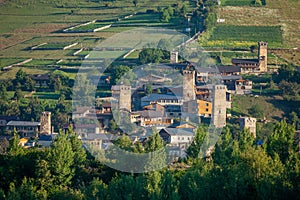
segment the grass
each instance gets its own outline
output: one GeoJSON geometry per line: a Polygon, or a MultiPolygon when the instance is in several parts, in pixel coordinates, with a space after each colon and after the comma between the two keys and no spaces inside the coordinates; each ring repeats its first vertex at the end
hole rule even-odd
{"type": "Polygon", "coordinates": [[[280,103],[279,104],[275,106],[271,101],[269,101],[274,99],[272,97],[262,96],[257,97],[246,95],[248,96],[233,96],[232,110],[234,114],[238,116],[241,115],[249,115],[248,109],[255,105],[259,105],[263,109],[264,113],[264,116],[269,120],[274,120],[278,118],[282,118],[284,115],[284,110],[286,110],[284,105],[280,103]],[[280,107],[277,106],[280,105],[280,107]]]}
{"type": "Polygon", "coordinates": [[[22,69],[25,73],[30,74],[43,74],[47,73],[51,71],[53,71],[53,69],[43,69],[37,68],[21,67],[13,67],[11,70],[7,71],[0,71],[0,80],[10,79],[14,78],[19,69],[22,69]]]}
{"type": "Polygon", "coordinates": [[[253,0],[221,0],[221,4],[225,6],[246,6],[253,5],[253,0]]]}
{"type": "Polygon", "coordinates": [[[221,14],[221,18],[226,19],[225,23],[229,25],[252,26],[267,26],[265,25],[274,26],[281,26],[283,30],[283,46],[289,48],[294,47],[298,47],[300,43],[300,36],[298,33],[299,28],[298,25],[300,21],[300,13],[299,11],[300,1],[290,0],[285,1],[279,0],[268,0],[265,7],[249,7],[245,6],[241,7],[236,7],[230,6],[222,7],[221,14]]]}
{"type": "Polygon", "coordinates": [[[40,99],[51,99],[58,100],[60,96],[60,93],[50,92],[37,92],[32,96],[37,97],[40,99]]]}
{"type": "Polygon", "coordinates": [[[211,36],[208,41],[205,42],[201,45],[205,46],[230,47],[234,48],[251,46],[252,45],[256,45],[258,41],[267,41],[269,47],[278,47],[282,46],[282,32],[280,26],[247,26],[225,25],[217,25],[214,29],[211,36]]]}
{"type": "Polygon", "coordinates": [[[0,61],[0,69],[7,66],[18,63],[22,61],[24,61],[24,59],[16,58],[1,58],[0,61]]]}
{"type": "Polygon", "coordinates": [[[32,61],[25,64],[22,66],[40,66],[55,65],[57,61],[58,60],[48,59],[36,59],[32,60],[32,61]]]}

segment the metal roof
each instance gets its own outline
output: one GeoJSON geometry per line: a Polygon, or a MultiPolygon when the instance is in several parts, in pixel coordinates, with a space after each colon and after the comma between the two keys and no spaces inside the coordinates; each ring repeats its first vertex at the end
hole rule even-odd
{"type": "Polygon", "coordinates": [[[239,66],[219,66],[217,67],[220,74],[221,73],[232,73],[241,72],[241,70],[239,66]]]}
{"type": "Polygon", "coordinates": [[[182,98],[183,97],[174,95],[158,94],[150,94],[140,99],[143,101],[156,101],[164,99],[169,100],[182,100],[182,98]]]}
{"type": "Polygon", "coordinates": [[[241,59],[233,58],[232,61],[233,64],[259,64],[259,59],[241,59]]]}
{"type": "Polygon", "coordinates": [[[160,131],[165,130],[169,135],[174,136],[194,136],[194,132],[193,129],[189,128],[183,128],[179,129],[175,128],[165,128],[160,131]]]}
{"type": "Polygon", "coordinates": [[[11,121],[7,123],[7,126],[40,126],[40,122],[36,122],[24,121],[11,121]]]}

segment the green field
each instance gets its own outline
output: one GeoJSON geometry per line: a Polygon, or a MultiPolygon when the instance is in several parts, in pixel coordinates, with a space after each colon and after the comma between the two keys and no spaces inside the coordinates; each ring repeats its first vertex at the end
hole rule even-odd
{"type": "Polygon", "coordinates": [[[254,5],[253,0],[221,0],[221,4],[227,6],[245,6],[254,5]]]}
{"type": "Polygon", "coordinates": [[[7,66],[14,64],[16,64],[25,60],[26,59],[14,58],[1,58],[0,61],[0,69],[7,66]]]}
{"type": "Polygon", "coordinates": [[[277,48],[282,46],[282,32],[280,26],[247,26],[225,25],[218,25],[213,29],[212,34],[208,40],[203,42],[202,45],[205,47],[230,47],[234,48],[245,47],[249,47],[252,45],[257,45],[257,41],[267,41],[269,47],[277,48]]]}
{"type": "MultiPolygon", "coordinates": [[[[103,40],[110,37],[114,34],[129,30],[136,27],[145,26],[160,26],[172,28],[182,28],[181,22],[187,20],[183,17],[175,17],[171,18],[169,23],[164,23],[160,22],[160,13],[156,12],[158,7],[163,8],[176,5],[173,0],[151,0],[141,1],[135,6],[131,0],[113,1],[108,1],[64,0],[60,1],[28,0],[24,1],[16,0],[2,2],[0,8],[0,47],[1,51],[0,58],[1,62],[0,67],[2,67],[17,63],[26,59],[32,58],[32,61],[22,66],[29,73],[35,73],[40,71],[48,70],[48,66],[55,65],[58,60],[66,60],[59,64],[64,67],[68,67],[80,66],[82,61],[80,58],[86,55],[103,40]],[[62,30],[75,26],[86,23],[92,21],[97,22],[84,26],[80,26],[72,29],[79,32],[71,32],[67,33],[62,30]],[[98,28],[108,24],[114,24],[113,27],[97,32],[91,32],[92,29],[98,28]],[[88,49],[75,56],[72,53],[82,48],[88,49]],[[79,44],[69,49],[63,50],[65,46],[75,43],[79,44]]],[[[100,57],[107,58],[115,58],[123,55],[127,52],[102,52],[100,57]]],[[[191,12],[195,7],[195,2],[189,1],[178,2],[180,5],[185,4],[187,8],[187,12],[191,12]]],[[[0,78],[7,78],[15,75],[17,67],[10,72],[0,72],[0,78]]]]}

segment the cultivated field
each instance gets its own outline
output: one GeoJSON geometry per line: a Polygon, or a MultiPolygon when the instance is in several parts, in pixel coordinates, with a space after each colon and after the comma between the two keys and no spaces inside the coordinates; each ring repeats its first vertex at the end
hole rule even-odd
{"type": "MultiPolygon", "coordinates": [[[[272,26],[279,27],[282,31],[282,44],[278,46],[270,46],[275,48],[279,48],[290,49],[283,51],[278,50],[273,52],[278,56],[282,58],[291,63],[300,64],[300,56],[299,52],[300,44],[300,36],[299,32],[300,28],[300,14],[299,10],[300,6],[300,0],[288,0],[284,1],[280,0],[266,0],[266,6],[261,7],[245,6],[221,6],[220,18],[225,19],[225,25],[244,26],[272,26]]],[[[273,33],[270,33],[268,37],[272,37],[273,33]]]]}
{"type": "MultiPolygon", "coordinates": [[[[178,18],[171,19],[169,23],[162,23],[160,20],[160,15],[157,11],[158,7],[163,8],[174,5],[174,1],[170,0],[138,1],[136,7],[131,0],[113,1],[97,1],[75,0],[68,1],[64,0],[58,1],[32,0],[19,1],[21,0],[2,1],[0,5],[0,67],[1,68],[29,59],[33,60],[8,72],[0,72],[0,79],[13,77],[15,72],[19,67],[26,68],[25,72],[32,73],[40,73],[46,71],[53,70],[51,66],[56,65],[58,61],[63,60],[58,64],[64,68],[70,66],[80,66],[83,58],[100,42],[114,34],[137,27],[144,26],[158,26],[183,29],[181,23],[186,21],[184,18],[178,18]],[[93,30],[109,24],[115,24],[112,27],[95,32],[93,30]],[[86,49],[77,55],[73,53],[83,48],[86,49]],[[78,44],[66,49],[65,47],[78,42],[78,44]],[[62,31],[68,29],[77,25],[69,32],[62,31]],[[94,22],[83,26],[77,26],[88,22],[94,22]]],[[[195,3],[186,1],[187,2],[178,2],[187,6],[188,13],[195,7],[195,3]]],[[[112,52],[103,52],[103,57],[111,57],[112,52]]],[[[115,52],[122,57],[125,52],[115,52]]]]}

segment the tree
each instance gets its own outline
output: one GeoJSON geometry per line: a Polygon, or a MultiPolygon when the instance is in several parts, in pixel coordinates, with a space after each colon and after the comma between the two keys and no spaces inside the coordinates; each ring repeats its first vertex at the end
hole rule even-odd
{"type": "Polygon", "coordinates": [[[111,71],[112,79],[112,84],[117,84],[120,79],[128,72],[130,71],[130,68],[128,66],[124,66],[123,65],[119,66],[114,66],[111,71]]]}
{"type": "Polygon", "coordinates": [[[52,144],[49,154],[48,159],[49,157],[49,168],[51,172],[54,184],[61,187],[69,185],[74,175],[74,167],[73,169],[74,162],[74,158],[75,154],[73,151],[71,142],[68,139],[68,135],[63,133],[64,132],[60,132],[60,133],[52,144]]]}
{"type": "Polygon", "coordinates": [[[163,55],[163,51],[161,49],[145,48],[147,49],[143,49],[139,54],[139,59],[138,59],[141,64],[152,63],[159,63],[161,60],[163,55]]]}
{"type": "Polygon", "coordinates": [[[27,74],[21,69],[20,68],[16,74],[14,82],[14,86],[17,86],[19,83],[21,86],[25,86],[24,85],[26,81],[26,78],[27,74]]]}
{"type": "Polygon", "coordinates": [[[121,200],[126,199],[142,199],[146,197],[145,193],[143,180],[139,176],[135,178],[133,175],[122,175],[113,178],[108,187],[109,195],[111,199],[121,200]]]}
{"type": "Polygon", "coordinates": [[[79,73],[78,75],[77,73],[76,81],[73,88],[73,94],[72,99],[73,97],[73,103],[74,103],[79,106],[93,106],[94,104],[95,94],[96,86],[91,83],[90,82],[86,74],[79,73]]]}
{"type": "Polygon", "coordinates": [[[133,3],[135,7],[137,7],[138,1],[139,0],[133,0],[133,2],[131,3],[133,3]]]}
{"type": "Polygon", "coordinates": [[[291,153],[296,151],[297,147],[297,146],[294,139],[295,134],[295,130],[294,126],[287,124],[285,120],[282,121],[277,123],[274,129],[274,130],[268,139],[266,145],[266,149],[269,155],[270,155],[274,158],[275,155],[278,154],[280,158],[280,160],[285,164],[288,158],[291,153]]]}
{"type": "Polygon", "coordinates": [[[33,79],[29,76],[28,75],[25,77],[25,81],[24,86],[23,88],[27,91],[33,91],[34,89],[35,83],[33,79]]]}
{"type": "Polygon", "coordinates": [[[99,200],[104,199],[108,199],[108,187],[102,180],[94,179],[93,180],[88,187],[84,188],[84,195],[87,200],[93,200],[97,199],[99,200]]]}
{"type": "Polygon", "coordinates": [[[291,122],[292,125],[294,125],[296,130],[300,129],[300,120],[296,112],[292,112],[288,115],[290,116],[288,117],[290,122],[291,122]]]}
{"type": "Polygon", "coordinates": [[[20,143],[20,138],[16,130],[14,130],[13,134],[13,138],[10,140],[8,150],[8,155],[15,156],[20,155],[24,153],[24,149],[22,147],[19,143],[20,143]]]}
{"type": "Polygon", "coordinates": [[[151,94],[152,94],[152,87],[151,83],[148,83],[146,86],[146,95],[151,94]]]}
{"type": "Polygon", "coordinates": [[[170,14],[169,14],[168,10],[164,9],[161,17],[161,21],[164,22],[169,22],[170,18],[170,14]]]}
{"type": "Polygon", "coordinates": [[[145,166],[145,171],[149,171],[158,170],[162,168],[166,165],[166,152],[164,147],[164,143],[160,136],[158,132],[154,127],[152,130],[152,134],[149,138],[145,145],[145,152],[148,153],[148,157],[147,162],[145,166]]]}
{"type": "Polygon", "coordinates": [[[4,101],[7,100],[8,96],[7,92],[7,88],[6,88],[5,84],[0,84],[0,99],[4,101]]]}
{"type": "Polygon", "coordinates": [[[22,91],[20,89],[16,89],[16,91],[15,91],[13,99],[18,101],[22,101],[21,100],[23,97],[22,91]]]}
{"type": "Polygon", "coordinates": [[[129,137],[124,134],[113,143],[116,145],[120,148],[126,151],[132,151],[133,147],[133,145],[129,137]]]}
{"type": "Polygon", "coordinates": [[[160,199],[166,199],[179,200],[178,189],[178,181],[175,176],[173,172],[169,171],[166,171],[163,175],[162,177],[160,189],[161,191],[159,198],[160,199]]]}
{"type": "Polygon", "coordinates": [[[68,135],[68,138],[70,142],[72,147],[72,151],[74,152],[74,167],[78,168],[79,167],[80,167],[85,163],[86,159],[86,153],[83,147],[82,141],[78,139],[78,137],[74,131],[73,131],[72,127],[69,127],[66,134],[68,135]]]}
{"type": "MultiPolygon", "coordinates": [[[[195,136],[192,141],[190,145],[187,149],[186,152],[188,157],[193,158],[199,158],[199,153],[200,153],[202,149],[202,145],[206,137],[206,134],[203,128],[199,126],[196,131],[195,136]]],[[[201,152],[203,153],[205,153],[206,152],[201,152]]]]}

